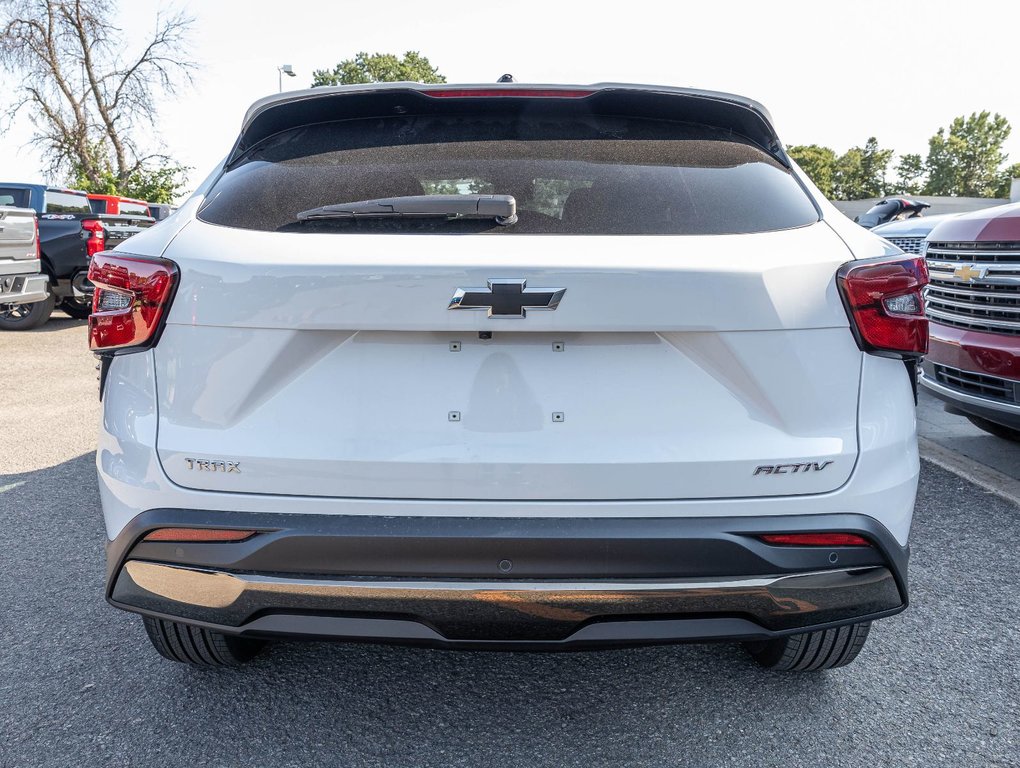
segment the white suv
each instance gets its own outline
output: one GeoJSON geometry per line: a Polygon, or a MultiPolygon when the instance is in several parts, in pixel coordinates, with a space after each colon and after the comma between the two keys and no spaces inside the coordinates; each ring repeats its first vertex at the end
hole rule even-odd
{"type": "Polygon", "coordinates": [[[109,545],[108,600],[143,617],[153,645],[169,659],[206,666],[247,660],[269,637],[298,636],[462,647],[551,649],[712,640],[742,641],[760,664],[779,669],[825,669],[854,659],[872,622],[906,606],[907,541],[918,476],[914,413],[914,368],[928,341],[921,296],[925,266],[833,210],[787,157],[764,108],[740,96],[672,88],[613,84],[589,86],[433,86],[406,83],[307,90],[263,99],[250,108],[227,159],[173,217],[94,260],[88,277],[97,285],[89,339],[102,360],[102,420],[97,460],[109,545]]]}

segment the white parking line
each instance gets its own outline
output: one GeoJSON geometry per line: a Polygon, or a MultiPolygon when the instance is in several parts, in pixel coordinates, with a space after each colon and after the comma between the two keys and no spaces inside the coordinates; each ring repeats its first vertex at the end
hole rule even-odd
{"type": "Polygon", "coordinates": [[[926,460],[984,488],[989,491],[1014,503],[1020,505],[1020,481],[972,459],[944,447],[927,438],[918,437],[918,444],[921,457],[926,460]]]}

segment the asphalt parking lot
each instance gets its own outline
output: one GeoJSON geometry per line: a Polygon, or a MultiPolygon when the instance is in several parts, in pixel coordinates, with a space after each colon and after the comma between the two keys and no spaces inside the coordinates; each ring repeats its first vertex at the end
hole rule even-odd
{"type": "MultiPolygon", "coordinates": [[[[0,335],[0,437],[0,565],[0,767],[137,765],[384,766],[1020,766],[1020,570],[1011,541],[1020,524],[1020,507],[939,467],[925,462],[912,537],[911,608],[876,625],[861,657],[848,668],[811,677],[763,672],[734,645],[684,646],[568,654],[472,653],[317,643],[280,643],[251,667],[204,673],[161,660],[147,644],[139,619],[106,606],[103,594],[103,533],[92,455],[98,407],[93,359],[86,349],[83,323],[61,318],[32,333],[0,335]]],[[[986,444],[997,456],[1004,445],[986,444]]]]}

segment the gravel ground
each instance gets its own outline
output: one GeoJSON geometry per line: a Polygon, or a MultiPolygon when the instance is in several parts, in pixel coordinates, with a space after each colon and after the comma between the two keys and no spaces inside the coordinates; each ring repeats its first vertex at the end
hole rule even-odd
{"type": "Polygon", "coordinates": [[[785,675],[761,671],[734,645],[684,646],[569,654],[473,653],[319,643],[281,643],[243,670],[201,672],[161,660],[149,646],[137,617],[114,610],[103,602],[103,534],[91,447],[96,405],[94,375],[81,324],[67,321],[42,333],[0,335],[4,370],[0,414],[6,475],[0,476],[0,607],[0,766],[242,765],[471,766],[1020,766],[1020,631],[1014,618],[1020,601],[1020,570],[1006,541],[1020,524],[1020,509],[936,467],[925,464],[913,538],[912,605],[905,614],[877,623],[861,657],[848,668],[818,675],[785,675]],[[37,342],[48,371],[40,377],[15,352],[37,342]],[[56,416],[77,427],[64,432],[53,422],[56,416]],[[13,403],[40,406],[14,415],[13,403]]]}

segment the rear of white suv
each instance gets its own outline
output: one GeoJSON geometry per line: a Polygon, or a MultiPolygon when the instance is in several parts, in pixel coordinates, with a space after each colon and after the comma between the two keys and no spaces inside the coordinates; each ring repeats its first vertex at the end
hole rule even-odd
{"type": "Polygon", "coordinates": [[[907,540],[917,481],[913,373],[928,338],[921,297],[926,268],[837,214],[789,162],[763,108],[737,96],[648,86],[432,86],[394,84],[320,89],[264,99],[252,107],[226,160],[172,220],[93,260],[92,348],[101,356],[104,413],[97,459],[109,544],[108,599],[143,616],[152,643],[168,659],[206,665],[242,662],[272,636],[302,636],[466,647],[562,649],[699,640],[740,640],[764,666],[824,670],[855,658],[873,621],[905,608],[907,540]]]}

